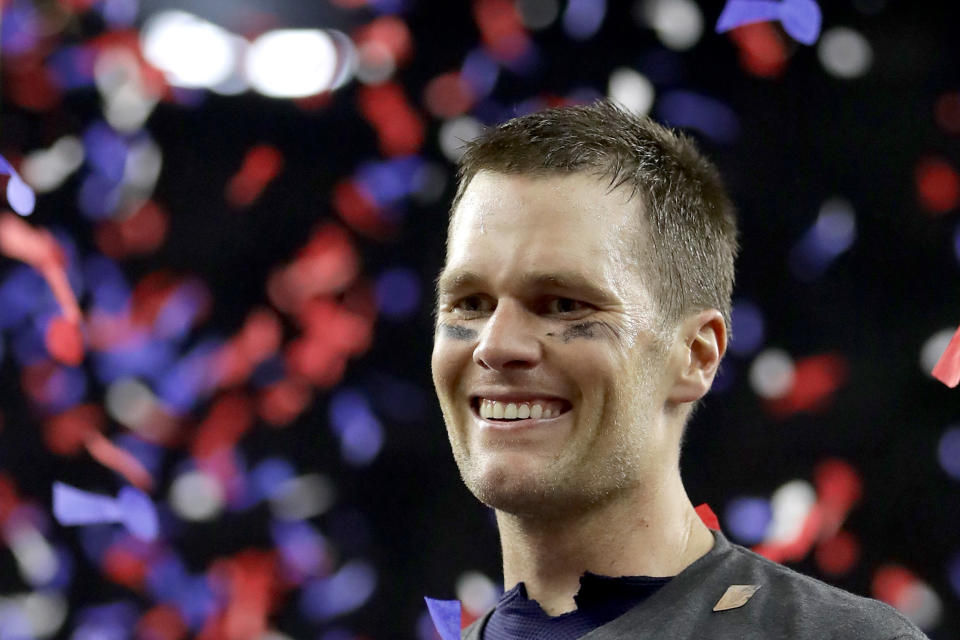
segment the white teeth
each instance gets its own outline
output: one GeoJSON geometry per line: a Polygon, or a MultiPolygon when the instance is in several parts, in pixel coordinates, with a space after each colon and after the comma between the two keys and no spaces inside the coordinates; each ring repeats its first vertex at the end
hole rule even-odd
{"type": "Polygon", "coordinates": [[[516,402],[505,403],[481,398],[479,402],[478,412],[481,418],[488,419],[515,420],[549,418],[561,415],[563,409],[555,401],[549,401],[553,406],[545,409],[542,403],[516,402]]]}

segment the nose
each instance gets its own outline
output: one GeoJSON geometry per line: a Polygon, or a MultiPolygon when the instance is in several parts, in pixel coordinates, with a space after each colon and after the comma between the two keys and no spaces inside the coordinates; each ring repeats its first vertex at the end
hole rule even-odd
{"type": "Polygon", "coordinates": [[[527,313],[519,304],[508,300],[501,300],[485,324],[473,354],[474,361],[483,368],[500,371],[532,368],[538,364],[542,356],[542,346],[532,326],[527,313]]]}

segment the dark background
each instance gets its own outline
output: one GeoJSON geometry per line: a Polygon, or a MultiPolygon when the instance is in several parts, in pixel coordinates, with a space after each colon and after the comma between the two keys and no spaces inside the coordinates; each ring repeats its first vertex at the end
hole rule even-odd
{"type": "MultiPolygon", "coordinates": [[[[858,471],[864,492],[842,527],[860,542],[859,559],[842,575],[827,575],[810,552],[792,566],[860,594],[879,596],[872,583],[880,569],[898,564],[933,591],[941,611],[926,630],[932,638],[960,638],[959,481],[938,460],[938,444],[956,417],[957,393],[931,378],[920,363],[921,348],[934,333],[957,326],[957,204],[935,213],[922,207],[915,175],[920,162],[933,156],[954,167],[959,161],[957,130],[947,131],[934,119],[937,100],[960,89],[953,2],[823,2],[823,31],[839,26],[857,30],[872,47],[873,62],[863,76],[842,80],[825,71],[814,47],[797,44],[776,25],[769,27],[788,55],[782,73],[762,78],[744,68],[735,39],[712,32],[723,3],[701,1],[704,35],[689,51],[672,51],[633,17],[633,3],[609,1],[600,31],[584,42],[571,38],[557,21],[531,34],[538,60],[523,73],[502,69],[492,93],[471,108],[485,125],[534,107],[605,95],[611,71],[626,66],[648,75],[659,97],[674,89],[691,90],[727,106],[738,122],[738,132],[728,141],[689,129],[724,174],[741,216],[742,246],[735,297],[758,304],[765,319],[765,340],[749,354],[727,357],[724,390],[708,397],[689,429],[682,470],[693,503],[708,502],[724,522],[724,507],[740,495],[767,497],[791,479],[811,480],[818,462],[839,457],[858,471]],[[747,379],[752,360],[766,348],[782,349],[798,362],[811,355],[834,354],[846,363],[848,374],[814,410],[776,413],[755,392],[747,379]],[[816,279],[797,279],[787,257],[814,222],[822,202],[836,195],[848,200],[856,214],[856,239],[816,279]]],[[[392,75],[426,127],[416,155],[446,177],[443,195],[435,199],[401,198],[388,207],[397,221],[389,238],[373,238],[339,216],[332,192],[364,162],[384,160],[375,130],[357,107],[362,85],[352,80],[318,105],[249,93],[226,97],[201,90],[164,98],[144,125],[163,153],[163,167],[152,198],[169,212],[169,234],[154,252],[116,260],[131,284],[160,269],[199,278],[212,294],[209,316],[194,327],[182,350],[207,335],[228,336],[237,331],[250,308],[271,303],[265,291],[270,272],[291,261],[317,226],[327,220],[346,228],[362,260],[360,280],[374,282],[386,269],[410,268],[421,284],[418,306],[410,313],[379,314],[369,349],[351,360],[337,386],[318,390],[300,415],[282,430],[256,422],[235,448],[249,467],[270,456],[282,456],[300,473],[322,472],[336,489],[334,506],[309,520],[334,549],[331,570],[356,557],[369,562],[378,576],[375,593],[357,610],[326,620],[309,620],[298,606],[303,583],[286,587],[274,606],[270,626],[291,637],[423,638],[423,596],[455,598],[457,579],[470,570],[499,581],[498,541],[492,517],[461,485],[447,445],[429,374],[432,281],[441,266],[447,206],[453,189],[452,166],[437,142],[444,119],[430,113],[423,98],[428,81],[459,66],[482,39],[470,3],[411,1],[345,8],[322,2],[141,2],[133,28],[157,12],[175,5],[243,34],[247,12],[268,17],[274,26],[356,29],[394,11],[412,34],[413,56],[392,75]],[[376,458],[361,466],[344,460],[329,417],[331,397],[348,387],[367,397],[385,438],[376,458]],[[239,209],[224,199],[224,188],[253,144],[271,144],[283,154],[284,167],[252,205],[239,209]]],[[[0,434],[0,469],[16,483],[21,500],[49,511],[53,480],[113,495],[124,482],[82,454],[63,458],[48,451],[39,430],[51,414],[22,394],[23,363],[13,355],[18,329],[8,327],[0,383],[4,427],[0,434]]],[[[80,135],[101,115],[96,88],[63,89],[56,100],[39,108],[21,104],[6,90],[0,122],[0,151],[12,161],[67,134],[80,135]]],[[[217,559],[251,548],[271,549],[270,511],[263,505],[228,511],[214,522],[174,524],[161,535],[198,576],[217,559]]],[[[139,615],[154,605],[148,591],[115,584],[84,546],[80,532],[46,520],[46,537],[74,559],[71,579],[58,586],[70,604],[60,637],[77,637],[78,623],[93,606],[126,601],[139,615]]],[[[77,257],[99,252],[94,231],[103,223],[80,216],[75,203],[84,167],[57,190],[41,195],[31,222],[71,237],[77,257]]],[[[70,27],[51,36],[41,59],[114,30],[92,6],[75,8],[70,27]]],[[[186,444],[164,447],[153,498],[162,506],[188,452],[186,444]]],[[[10,552],[2,551],[3,593],[29,591],[10,552]]],[[[205,397],[180,418],[185,443],[212,400],[205,397]]],[[[86,402],[103,403],[105,387],[87,366],[86,402]]],[[[4,52],[4,85],[24,59],[4,52]]],[[[117,438],[126,429],[108,420],[107,434],[117,438]]],[[[652,114],[672,122],[655,99],[652,114]]],[[[262,389],[251,382],[245,391],[255,398],[262,389]]],[[[288,343],[298,330],[286,325],[288,343]]]]}

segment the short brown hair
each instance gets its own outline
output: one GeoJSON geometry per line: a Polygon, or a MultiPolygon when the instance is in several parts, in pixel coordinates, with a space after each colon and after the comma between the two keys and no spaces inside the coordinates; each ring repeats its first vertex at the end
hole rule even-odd
{"type": "Polygon", "coordinates": [[[640,193],[650,231],[652,251],[650,265],[658,276],[653,292],[661,306],[665,322],[673,324],[692,311],[714,307],[722,313],[729,331],[735,257],[738,249],[736,215],[716,167],[701,154],[692,140],[645,117],[632,114],[605,99],[590,105],[554,108],[519,117],[487,130],[465,145],[458,168],[458,188],[451,207],[451,216],[475,174],[484,170],[505,174],[544,174],[590,172],[610,181],[611,190],[625,184],[632,189],[632,197],[640,193]]]}

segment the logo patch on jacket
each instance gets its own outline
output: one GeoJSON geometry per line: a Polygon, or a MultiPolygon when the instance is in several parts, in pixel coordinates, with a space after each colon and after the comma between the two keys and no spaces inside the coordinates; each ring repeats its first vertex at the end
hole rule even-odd
{"type": "Polygon", "coordinates": [[[713,610],[715,612],[739,608],[745,605],[756,592],[760,589],[762,585],[730,585],[718,602],[714,605],[713,610]]]}

